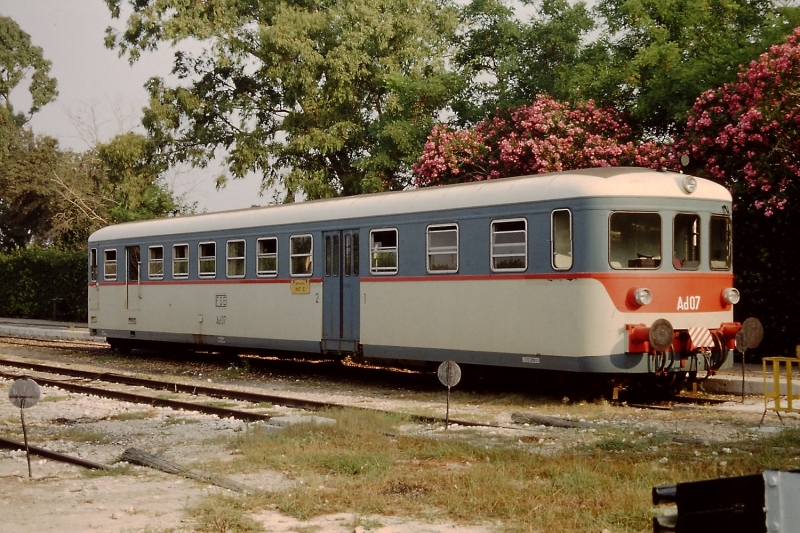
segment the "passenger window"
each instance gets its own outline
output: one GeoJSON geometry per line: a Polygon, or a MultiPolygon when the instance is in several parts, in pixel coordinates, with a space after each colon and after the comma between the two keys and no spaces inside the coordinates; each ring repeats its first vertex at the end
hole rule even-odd
{"type": "Polygon", "coordinates": [[[491,225],[491,270],[496,271],[524,271],[527,267],[527,231],[525,219],[493,221],[491,225]]]}
{"type": "Polygon", "coordinates": [[[430,273],[454,273],[458,271],[458,226],[455,224],[446,224],[444,225],[438,225],[428,226],[426,243],[427,245],[427,271],[430,273]]]}
{"type": "Polygon", "coordinates": [[[309,233],[308,235],[296,235],[290,237],[290,275],[295,276],[311,276],[313,272],[313,241],[312,237],[309,233]]]}
{"type": "Polygon", "coordinates": [[[569,270],[573,264],[573,254],[571,220],[571,212],[566,209],[552,211],[551,220],[551,247],[552,267],[556,270],[569,270]]]}
{"type": "Polygon", "coordinates": [[[151,246],[148,250],[148,275],[149,279],[163,279],[164,270],[163,265],[164,253],[163,246],[151,246]]]}
{"type": "Polygon", "coordinates": [[[374,275],[389,275],[398,273],[398,233],[397,229],[370,230],[370,273],[374,275]]]}
{"type": "Polygon", "coordinates": [[[359,233],[354,233],[352,237],[353,241],[353,276],[359,276],[359,233]]]}
{"type": "Polygon", "coordinates": [[[700,264],[700,217],[696,214],[679,213],[675,215],[673,226],[673,266],[679,270],[695,270],[699,268],[700,264]]]}
{"type": "Polygon", "coordinates": [[[340,238],[338,234],[331,236],[325,236],[325,275],[329,277],[331,276],[338,277],[340,269],[340,238]]]}
{"type": "Polygon", "coordinates": [[[257,239],[257,274],[260,276],[271,276],[273,277],[277,275],[278,255],[278,239],[275,237],[257,239]]]}
{"type": "Polygon", "coordinates": [[[344,246],[345,250],[344,265],[344,272],[345,276],[351,276],[352,250],[351,234],[347,232],[344,236],[344,246]]]}
{"type": "Polygon", "coordinates": [[[189,248],[188,244],[179,244],[173,246],[172,263],[172,275],[174,279],[179,279],[188,278],[189,272],[189,248]]]}
{"type": "Polygon", "coordinates": [[[615,269],[654,269],[660,267],[662,258],[661,249],[661,219],[658,213],[617,212],[611,214],[609,222],[609,265],[615,269]]]}
{"type": "Polygon", "coordinates": [[[114,249],[108,249],[104,251],[104,280],[108,281],[112,281],[116,280],[117,276],[117,251],[114,249]]]}
{"type": "Polygon", "coordinates": [[[216,242],[206,242],[198,244],[199,256],[199,277],[210,278],[215,277],[216,273],[216,242]]]}
{"type": "Polygon", "coordinates": [[[90,251],[90,281],[97,281],[98,275],[98,262],[97,249],[93,247],[90,251]]]}
{"type": "Polygon", "coordinates": [[[333,276],[338,277],[340,269],[340,248],[341,250],[340,241],[340,237],[338,234],[332,236],[333,268],[333,276]]]}
{"type": "Polygon", "coordinates": [[[714,215],[710,221],[710,267],[715,270],[729,270],[731,267],[731,217],[714,215]]]}
{"type": "Polygon", "coordinates": [[[245,276],[245,252],[246,248],[244,240],[233,240],[227,242],[227,263],[226,274],[228,278],[241,278],[245,276]]]}

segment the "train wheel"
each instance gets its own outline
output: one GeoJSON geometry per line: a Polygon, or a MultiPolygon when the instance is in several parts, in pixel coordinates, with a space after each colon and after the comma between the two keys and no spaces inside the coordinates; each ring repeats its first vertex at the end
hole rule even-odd
{"type": "Polygon", "coordinates": [[[688,379],[688,372],[673,372],[665,375],[655,376],[655,386],[660,395],[673,396],[680,394],[688,379]]]}
{"type": "Polygon", "coordinates": [[[119,339],[106,339],[112,350],[119,354],[124,355],[130,355],[132,348],[130,344],[123,341],[119,339]]]}

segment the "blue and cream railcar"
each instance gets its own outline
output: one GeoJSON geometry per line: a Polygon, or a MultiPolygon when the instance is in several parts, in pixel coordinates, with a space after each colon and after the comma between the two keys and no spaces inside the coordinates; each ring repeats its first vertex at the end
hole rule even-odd
{"type": "Polygon", "coordinates": [[[633,168],[602,168],[164,219],[122,224],[101,229],[90,237],[89,324],[93,333],[107,337],[112,345],[125,348],[155,341],[232,349],[258,349],[351,354],[372,359],[439,361],[609,374],[687,372],[719,367],[727,354],[739,325],[732,322],[732,306],[738,299],[731,267],[731,197],[725,187],[681,174],[633,168]]]}

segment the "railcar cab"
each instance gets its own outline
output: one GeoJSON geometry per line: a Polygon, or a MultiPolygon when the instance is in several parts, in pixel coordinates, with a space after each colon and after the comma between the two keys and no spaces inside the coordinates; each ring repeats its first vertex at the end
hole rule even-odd
{"type": "Polygon", "coordinates": [[[612,211],[608,220],[608,262],[612,272],[630,281],[623,308],[631,313],[630,317],[647,316],[652,322],[650,326],[632,321],[625,324],[628,335],[627,354],[647,354],[651,359],[652,372],[671,381],[687,375],[691,379],[696,379],[700,370],[702,379],[716,373],[726,361],[741,325],[727,320],[720,321],[718,327],[709,327],[708,322],[714,315],[724,317],[739,300],[739,291],[733,287],[731,219],[726,205],[720,212],[709,212],[685,205],[656,211],[612,211]]]}

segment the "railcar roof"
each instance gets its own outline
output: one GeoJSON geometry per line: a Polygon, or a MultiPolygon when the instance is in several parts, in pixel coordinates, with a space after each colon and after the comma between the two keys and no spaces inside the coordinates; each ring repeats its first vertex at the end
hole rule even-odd
{"type": "MultiPolygon", "coordinates": [[[[186,234],[242,228],[344,219],[355,219],[372,216],[439,211],[443,210],[572,198],[599,197],[643,197],[688,198],[682,188],[683,174],[656,171],[642,168],[623,168],[608,167],[535,175],[445,186],[390,192],[196,215],[191,215],[125,223],[107,227],[90,235],[89,242],[177,234],[186,234]]],[[[690,198],[717,200],[730,203],[731,197],[727,189],[711,181],[698,178],[697,188],[690,198]]]]}

